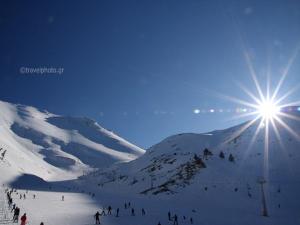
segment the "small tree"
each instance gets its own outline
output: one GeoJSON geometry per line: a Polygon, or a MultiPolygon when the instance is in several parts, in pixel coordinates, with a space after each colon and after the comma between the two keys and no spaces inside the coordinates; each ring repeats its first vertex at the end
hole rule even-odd
{"type": "Polygon", "coordinates": [[[203,158],[201,158],[195,154],[194,156],[194,160],[195,164],[199,165],[201,168],[206,168],[206,166],[202,159],[203,158]]]}

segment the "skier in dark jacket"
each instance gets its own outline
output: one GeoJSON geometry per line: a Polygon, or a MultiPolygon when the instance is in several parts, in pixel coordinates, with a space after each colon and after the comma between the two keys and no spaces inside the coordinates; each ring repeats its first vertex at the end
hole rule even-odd
{"type": "Polygon", "coordinates": [[[143,207],[142,210],[142,215],[146,215],[145,209],[143,207]]]}
{"type": "Polygon", "coordinates": [[[95,221],[95,224],[100,224],[100,213],[97,211],[95,215],[94,215],[96,223],[95,221]]]}
{"type": "Polygon", "coordinates": [[[19,218],[20,210],[17,206],[14,211],[13,222],[18,222],[19,220],[19,218]]]}
{"type": "Polygon", "coordinates": [[[110,205],[108,208],[108,213],[106,214],[111,215],[111,213],[112,207],[110,205]]]}
{"type": "Polygon", "coordinates": [[[171,221],[171,214],[172,213],[168,212],[168,220],[171,221]]]}
{"type": "Polygon", "coordinates": [[[190,223],[193,224],[193,218],[191,216],[190,221],[190,223]]]}
{"type": "Polygon", "coordinates": [[[16,204],[13,204],[13,206],[11,212],[13,212],[15,210],[16,206],[16,204]]]}
{"type": "Polygon", "coordinates": [[[132,208],[131,213],[132,216],[135,216],[135,213],[134,208],[132,208]]]}
{"type": "Polygon", "coordinates": [[[102,215],[105,216],[106,216],[105,209],[105,208],[104,206],[101,213],[101,217],[102,215]]]}
{"type": "Polygon", "coordinates": [[[119,208],[117,208],[116,213],[116,217],[119,217],[119,208]]]}
{"type": "Polygon", "coordinates": [[[177,225],[178,225],[178,218],[176,214],[174,216],[174,223],[172,224],[177,225]]]}

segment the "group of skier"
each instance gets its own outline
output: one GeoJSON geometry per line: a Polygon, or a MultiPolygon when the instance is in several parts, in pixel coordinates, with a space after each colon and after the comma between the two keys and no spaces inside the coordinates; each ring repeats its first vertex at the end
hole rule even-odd
{"type": "MultiPolygon", "coordinates": [[[[96,224],[100,224],[100,216],[112,215],[112,207],[110,206],[108,206],[107,209],[103,208],[101,214],[98,210],[94,216],[96,223],[96,224]]],[[[135,209],[131,207],[131,204],[130,202],[125,202],[124,207],[124,209],[129,209],[131,208],[131,216],[135,216],[135,209]]],[[[119,217],[120,208],[117,208],[116,211],[116,215],[114,216],[119,217]]],[[[143,216],[146,215],[146,212],[144,208],[142,208],[141,211],[141,213],[143,216]]]]}
{"type": "MultiPolygon", "coordinates": [[[[100,218],[101,216],[112,215],[112,207],[108,205],[107,210],[104,206],[101,213],[98,210],[94,216],[95,220],[95,224],[100,224],[100,218]]],[[[174,214],[174,216],[172,216],[170,210],[168,213],[168,220],[174,223],[172,224],[175,225],[179,225],[178,221],[178,217],[177,214],[174,214]]],[[[133,207],[131,207],[131,204],[130,202],[125,202],[124,207],[124,209],[129,209],[131,208],[131,216],[135,216],[135,211],[133,207]]],[[[144,208],[141,208],[141,215],[144,216],[146,215],[146,212],[144,208]]],[[[116,211],[116,217],[119,217],[120,208],[117,208],[116,211]]],[[[192,217],[189,220],[191,225],[192,224],[194,223],[193,219],[192,217]]],[[[183,216],[183,220],[187,220],[186,216],[183,216]]],[[[157,225],[161,225],[160,221],[157,225]]]]}
{"type": "MultiPolygon", "coordinates": [[[[18,223],[19,221],[20,212],[20,208],[13,202],[12,193],[17,191],[14,189],[7,189],[5,190],[6,194],[8,203],[9,210],[10,208],[12,213],[13,211],[13,215],[12,222],[14,223],[18,223]]],[[[20,225],[26,225],[27,221],[27,216],[25,212],[21,217],[20,219],[21,221],[20,225]]],[[[20,194],[20,199],[26,199],[26,195],[24,194],[20,194]]],[[[42,223],[41,221],[40,225],[44,225],[43,221],[42,223]]],[[[34,200],[35,199],[35,195],[33,195],[34,200]]]]}
{"type": "MultiPolygon", "coordinates": [[[[15,205],[17,204],[13,203],[12,193],[17,191],[13,189],[10,190],[8,189],[5,190],[7,197],[8,205],[11,210],[12,213],[13,211],[13,220],[12,218],[13,223],[18,223],[19,221],[20,212],[20,208],[15,205]]],[[[94,216],[95,220],[95,224],[100,224],[100,218],[101,216],[112,215],[112,206],[109,205],[107,208],[103,207],[102,212],[97,211],[95,215],[94,216]]],[[[168,213],[168,220],[172,222],[173,225],[179,225],[178,221],[178,217],[177,214],[172,215],[170,211],[168,213]]],[[[131,216],[135,216],[135,209],[132,207],[130,202],[125,202],[124,205],[124,209],[126,210],[130,210],[130,214],[131,216]]],[[[26,225],[27,221],[27,216],[25,212],[21,217],[20,220],[21,220],[21,224],[19,225],[26,225]]],[[[115,216],[119,218],[120,208],[116,208],[115,212],[116,212],[115,216]]],[[[146,210],[143,208],[141,208],[141,215],[144,216],[146,215],[146,210]]],[[[19,193],[20,199],[26,199],[26,195],[19,193]]],[[[193,218],[189,218],[190,224],[193,224],[193,218]]],[[[35,199],[37,195],[33,194],[33,199],[35,199]]],[[[61,201],[65,201],[64,197],[63,195],[61,201]]],[[[183,221],[184,220],[188,219],[184,216],[183,217],[183,221]]],[[[40,225],[44,225],[43,221],[42,223],[41,221],[40,225]]],[[[157,225],[162,225],[159,221],[157,225]]]]}

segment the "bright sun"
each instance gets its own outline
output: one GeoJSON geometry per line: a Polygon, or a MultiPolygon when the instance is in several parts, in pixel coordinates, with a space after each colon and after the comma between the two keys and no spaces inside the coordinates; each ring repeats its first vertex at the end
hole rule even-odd
{"type": "Polygon", "coordinates": [[[284,103],[290,95],[300,89],[300,85],[290,89],[290,90],[285,93],[281,91],[281,88],[297,55],[300,50],[299,46],[289,61],[287,65],[284,69],[277,84],[273,89],[271,86],[271,67],[266,72],[266,86],[262,87],[259,82],[250,56],[246,50],[244,53],[246,58],[246,62],[255,85],[256,93],[253,92],[243,85],[239,83],[240,89],[252,99],[249,101],[235,97],[226,96],[229,100],[250,108],[244,110],[245,114],[236,116],[236,118],[248,117],[250,116],[255,118],[250,120],[243,126],[239,129],[230,137],[228,142],[234,140],[238,137],[250,127],[255,124],[257,125],[247,151],[250,150],[257,139],[263,127],[264,132],[263,136],[264,142],[264,156],[263,175],[267,180],[269,168],[268,164],[270,143],[270,128],[279,142],[281,148],[285,150],[279,128],[280,127],[285,130],[297,140],[300,141],[300,136],[286,121],[286,119],[293,120],[299,120],[299,117],[290,112],[295,110],[300,112],[300,107],[299,107],[300,101],[288,102],[284,103]],[[278,96],[280,92],[282,95],[278,96]]]}
{"type": "Polygon", "coordinates": [[[260,105],[259,103],[258,110],[258,112],[260,116],[264,119],[271,120],[269,119],[273,119],[278,115],[280,111],[280,107],[270,100],[265,100],[267,101],[263,101],[260,105]]]}

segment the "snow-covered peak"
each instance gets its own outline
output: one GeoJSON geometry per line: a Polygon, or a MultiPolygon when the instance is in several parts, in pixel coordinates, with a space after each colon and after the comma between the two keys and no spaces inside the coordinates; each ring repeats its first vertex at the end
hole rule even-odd
{"type": "Polygon", "coordinates": [[[0,163],[0,167],[7,172],[4,179],[12,179],[14,176],[25,173],[36,175],[44,179],[55,180],[60,180],[68,178],[74,178],[86,171],[86,172],[96,168],[104,168],[116,163],[131,161],[144,154],[144,150],[130,143],[112,132],[107,130],[91,119],[60,116],[45,111],[41,111],[33,107],[9,103],[0,101],[0,146],[2,152],[6,150],[5,157],[0,163]]]}
{"type": "Polygon", "coordinates": [[[300,131],[300,113],[296,110],[285,111],[286,116],[281,116],[281,122],[275,122],[276,127],[274,130],[272,124],[269,124],[269,132],[266,139],[266,125],[259,120],[252,123],[249,121],[233,127],[223,130],[218,130],[203,134],[187,133],[174,135],[167,138],[148,149],[144,155],[133,161],[113,167],[107,170],[102,170],[83,178],[88,179],[92,178],[95,182],[113,187],[127,186],[129,191],[146,194],[171,194],[184,192],[190,189],[204,188],[198,184],[209,187],[221,183],[228,183],[232,182],[241,185],[247,186],[247,184],[256,185],[258,177],[265,176],[270,184],[275,186],[279,183],[290,182],[300,182],[300,169],[299,165],[300,155],[300,141],[299,137],[300,131]],[[265,149],[268,144],[268,151],[265,149]]]}

